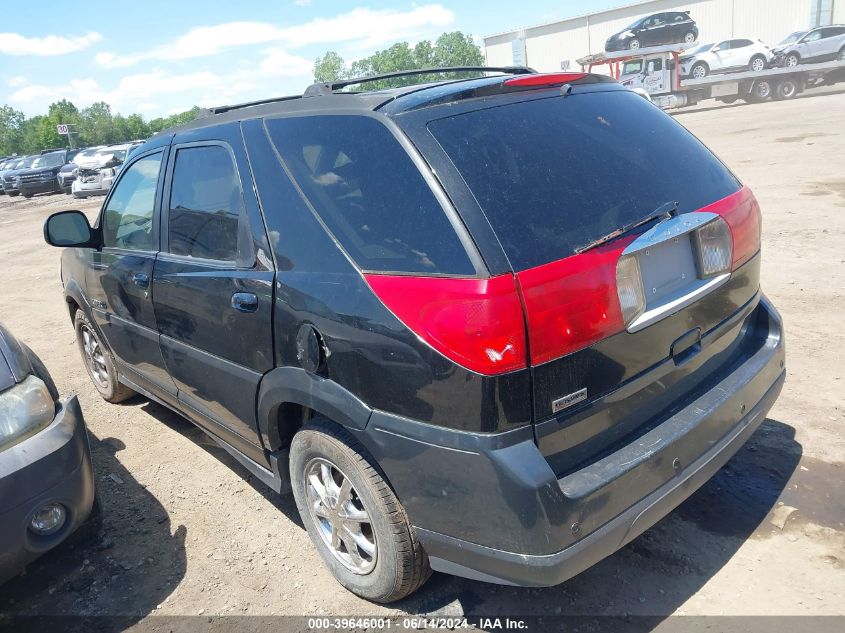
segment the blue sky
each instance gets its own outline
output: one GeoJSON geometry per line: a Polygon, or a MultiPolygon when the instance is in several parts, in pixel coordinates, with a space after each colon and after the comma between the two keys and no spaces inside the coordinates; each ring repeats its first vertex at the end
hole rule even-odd
{"type": "Polygon", "coordinates": [[[279,0],[272,2],[253,0],[205,0],[201,2],[137,0],[130,3],[27,3],[5,13],[0,40],[0,101],[32,115],[45,112],[50,103],[65,97],[81,108],[101,99],[111,104],[115,112],[138,112],[149,118],[181,111],[195,105],[208,106],[300,92],[310,81],[314,59],[328,50],[335,50],[349,62],[395,42],[433,39],[444,31],[459,30],[474,35],[480,44],[481,36],[624,4],[624,0],[535,0],[520,3],[512,0],[416,2],[393,1],[279,0]]]}

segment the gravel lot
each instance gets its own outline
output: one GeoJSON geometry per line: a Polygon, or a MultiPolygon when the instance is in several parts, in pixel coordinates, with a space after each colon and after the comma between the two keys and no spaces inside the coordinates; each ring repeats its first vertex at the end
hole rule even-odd
{"type": "Polygon", "coordinates": [[[290,497],[278,498],[186,420],[140,397],[118,406],[103,402],[89,381],[79,357],[61,294],[58,251],[43,244],[41,229],[45,217],[59,209],[80,208],[95,216],[101,200],[76,201],[61,194],[28,199],[0,197],[0,319],[42,357],[63,394],[78,393],[88,424],[103,512],[101,525],[34,563],[25,575],[0,588],[0,614],[127,615],[132,623],[149,615],[286,614],[446,614],[450,615],[631,614],[662,616],[673,614],[845,614],[845,439],[843,314],[845,286],[845,94],[838,93],[787,102],[700,108],[676,116],[724,159],[757,194],[764,213],[763,287],[785,317],[788,381],[768,420],[731,462],[714,478],[670,516],[621,551],[561,586],[542,590],[494,586],[436,574],[414,597],[386,608],[360,600],[335,583],[312,548],[290,497]]]}

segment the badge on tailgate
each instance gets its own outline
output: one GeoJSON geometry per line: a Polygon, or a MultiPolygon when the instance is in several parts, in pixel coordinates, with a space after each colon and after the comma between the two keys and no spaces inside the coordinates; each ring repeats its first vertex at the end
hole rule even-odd
{"type": "Polygon", "coordinates": [[[579,390],[557,399],[552,402],[552,407],[553,413],[559,412],[587,399],[587,388],[583,388],[579,390]]]}

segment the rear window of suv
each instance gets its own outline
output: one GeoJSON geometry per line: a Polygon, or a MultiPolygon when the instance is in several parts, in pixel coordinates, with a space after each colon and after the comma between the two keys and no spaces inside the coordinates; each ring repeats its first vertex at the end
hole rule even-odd
{"type": "Polygon", "coordinates": [[[331,115],[266,120],[266,127],[275,146],[305,195],[334,236],[360,267],[365,271],[432,274],[473,275],[475,270],[450,220],[409,155],[385,126],[372,118],[361,116],[331,115]]]}
{"type": "Polygon", "coordinates": [[[736,192],[740,185],[736,178],[700,141],[670,117],[632,91],[616,90],[536,99],[468,112],[430,122],[428,127],[462,175],[489,220],[515,270],[531,268],[573,255],[575,249],[645,216],[669,201],[678,201],[680,213],[692,211],[736,192]]]}

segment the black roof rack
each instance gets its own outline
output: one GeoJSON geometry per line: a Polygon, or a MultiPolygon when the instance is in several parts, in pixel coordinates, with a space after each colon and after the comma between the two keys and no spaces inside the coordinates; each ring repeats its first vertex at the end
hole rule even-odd
{"type": "Polygon", "coordinates": [[[201,109],[198,115],[199,118],[227,112],[238,109],[291,100],[296,99],[300,99],[302,95],[285,96],[270,98],[236,104],[213,107],[201,109]]]}
{"type": "Polygon", "coordinates": [[[528,67],[520,66],[490,67],[484,66],[456,66],[447,67],[416,69],[379,74],[329,82],[318,82],[313,84],[306,89],[303,96],[315,96],[328,95],[351,85],[373,82],[386,79],[409,76],[455,72],[496,72],[519,75],[536,73],[536,71],[528,67]]]}

